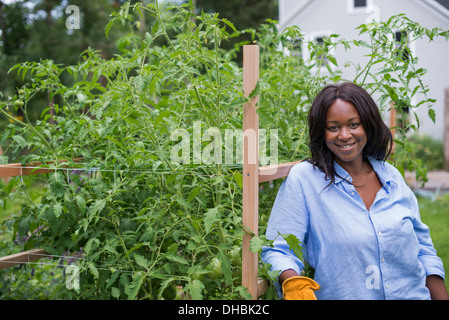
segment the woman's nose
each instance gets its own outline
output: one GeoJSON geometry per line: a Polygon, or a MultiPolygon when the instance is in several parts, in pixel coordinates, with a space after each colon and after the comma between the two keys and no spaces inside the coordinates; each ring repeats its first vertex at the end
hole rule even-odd
{"type": "Polygon", "coordinates": [[[351,138],[351,134],[349,129],[344,127],[340,130],[339,135],[339,137],[337,137],[341,140],[345,141],[350,139],[351,138]]]}

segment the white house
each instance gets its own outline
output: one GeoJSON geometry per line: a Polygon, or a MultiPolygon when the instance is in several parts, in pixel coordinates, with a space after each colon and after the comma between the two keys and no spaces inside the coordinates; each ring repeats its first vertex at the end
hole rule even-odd
{"type": "MultiPolygon", "coordinates": [[[[438,27],[449,30],[449,0],[279,0],[279,29],[283,29],[294,25],[298,26],[305,35],[305,40],[316,40],[323,36],[337,33],[347,40],[360,39],[357,27],[373,19],[384,21],[397,14],[404,13],[409,18],[427,28],[438,27]]],[[[429,97],[437,100],[434,106],[436,117],[435,125],[427,115],[428,109],[424,106],[420,106],[417,111],[421,124],[420,133],[429,135],[443,141],[444,127],[445,89],[449,87],[449,41],[440,38],[430,43],[426,40],[419,40],[413,43],[409,49],[419,58],[419,66],[428,70],[427,74],[423,77],[424,83],[430,87],[429,97]]],[[[346,52],[343,48],[335,51],[335,56],[340,63],[347,61],[363,64],[366,59],[365,55],[369,53],[360,48],[355,48],[346,52]]],[[[343,69],[344,78],[353,79],[354,68],[343,69]]],[[[396,36],[401,36],[399,29],[396,36]]]]}

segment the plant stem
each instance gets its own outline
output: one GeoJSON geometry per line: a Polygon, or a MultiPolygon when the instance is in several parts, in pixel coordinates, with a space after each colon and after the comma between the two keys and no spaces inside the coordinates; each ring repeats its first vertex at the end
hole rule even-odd
{"type": "Polygon", "coordinates": [[[165,29],[165,27],[161,16],[159,7],[158,0],[155,0],[156,9],[157,13],[157,17],[161,26],[163,33],[163,34],[167,41],[170,45],[173,50],[176,51],[175,47],[174,46],[165,29]]]}

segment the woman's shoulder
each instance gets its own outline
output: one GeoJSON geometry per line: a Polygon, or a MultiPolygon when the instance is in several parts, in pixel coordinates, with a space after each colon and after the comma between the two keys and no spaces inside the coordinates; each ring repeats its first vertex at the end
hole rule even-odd
{"type": "Polygon", "coordinates": [[[307,160],[304,160],[294,165],[291,169],[289,173],[289,176],[294,178],[299,177],[311,176],[315,176],[320,173],[320,170],[307,160]]]}

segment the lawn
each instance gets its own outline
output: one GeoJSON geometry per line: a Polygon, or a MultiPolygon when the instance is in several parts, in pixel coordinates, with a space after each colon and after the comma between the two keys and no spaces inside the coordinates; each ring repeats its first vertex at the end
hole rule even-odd
{"type": "Polygon", "coordinates": [[[422,221],[429,226],[432,239],[438,255],[443,261],[446,274],[445,284],[449,291],[449,278],[447,277],[449,274],[449,194],[439,196],[435,202],[421,197],[418,198],[421,217],[422,221]]]}

